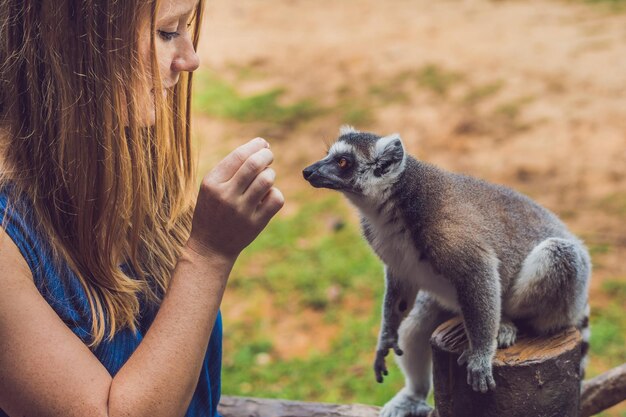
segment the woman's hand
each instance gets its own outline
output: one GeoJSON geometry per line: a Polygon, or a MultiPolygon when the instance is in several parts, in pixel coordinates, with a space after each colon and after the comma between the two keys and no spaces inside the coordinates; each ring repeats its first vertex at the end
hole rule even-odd
{"type": "Polygon", "coordinates": [[[256,138],[236,149],[220,162],[202,181],[193,218],[191,234],[187,246],[202,256],[219,255],[234,261],[241,251],[252,242],[284,204],[283,194],[274,186],[275,173],[269,166],[273,161],[273,155],[264,139],[256,138]]]}

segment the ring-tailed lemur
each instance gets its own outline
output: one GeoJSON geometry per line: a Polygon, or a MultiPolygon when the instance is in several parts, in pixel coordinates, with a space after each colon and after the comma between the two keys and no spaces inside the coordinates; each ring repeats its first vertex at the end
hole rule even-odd
{"type": "Polygon", "coordinates": [[[384,359],[390,349],[395,350],[407,384],[381,411],[382,417],[425,416],[432,409],[424,402],[430,388],[431,360],[429,338],[436,327],[455,314],[461,313],[470,344],[459,360],[460,364],[467,363],[467,380],[474,390],[483,392],[496,388],[492,373],[492,361],[496,348],[509,346],[515,342],[518,323],[538,333],[549,333],[574,324],[582,329],[584,338],[588,337],[587,320],[587,293],[591,269],[590,258],[585,247],[556,216],[526,197],[508,188],[465,176],[448,172],[406,155],[400,136],[396,134],[383,137],[344,127],[325,158],[303,170],[304,176],[312,185],[340,191],[359,209],[364,236],[385,265],[385,292],[382,321],[374,366],[377,381],[381,382],[387,371],[384,359]]]}

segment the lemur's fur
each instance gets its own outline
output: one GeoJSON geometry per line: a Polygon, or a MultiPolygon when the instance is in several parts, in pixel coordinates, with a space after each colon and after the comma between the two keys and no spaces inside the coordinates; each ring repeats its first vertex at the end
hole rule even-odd
{"type": "Polygon", "coordinates": [[[588,341],[588,320],[587,293],[591,269],[590,258],[585,247],[555,215],[526,197],[508,188],[466,176],[448,172],[406,155],[400,136],[396,134],[383,137],[343,127],[327,156],[304,170],[304,176],[312,185],[340,191],[359,209],[364,236],[385,265],[386,286],[382,321],[374,366],[379,383],[387,373],[384,359],[390,349],[394,349],[406,378],[406,385],[383,409],[381,416],[426,416],[430,409],[425,400],[430,388],[431,360],[429,337],[437,326],[455,314],[462,313],[470,347],[458,360],[467,363],[468,381],[474,390],[484,392],[495,388],[491,362],[497,346],[504,347],[514,344],[519,324],[537,333],[548,333],[576,324],[583,332],[585,354],[588,341]]]}

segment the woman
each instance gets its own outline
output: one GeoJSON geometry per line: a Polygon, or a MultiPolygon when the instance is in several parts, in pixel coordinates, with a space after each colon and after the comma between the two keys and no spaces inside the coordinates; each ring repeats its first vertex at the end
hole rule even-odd
{"type": "Polygon", "coordinates": [[[2,148],[0,203],[0,365],[0,416],[214,416],[219,398],[221,335],[219,307],[229,273],[239,253],[255,238],[284,203],[281,193],[273,186],[275,173],[269,168],[273,155],[264,139],[255,139],[237,148],[205,176],[195,199],[189,125],[191,74],[198,66],[196,48],[203,0],[72,0],[42,1],[0,0],[0,141],[2,148]]]}

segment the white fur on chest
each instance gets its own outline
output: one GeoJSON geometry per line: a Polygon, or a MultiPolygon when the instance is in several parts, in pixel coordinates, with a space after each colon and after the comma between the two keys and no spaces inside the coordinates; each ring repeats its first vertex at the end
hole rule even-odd
{"type": "Polygon", "coordinates": [[[421,255],[414,245],[407,228],[403,222],[389,223],[390,215],[384,213],[380,215],[369,213],[367,217],[370,227],[372,240],[371,244],[374,251],[394,274],[402,279],[413,280],[421,290],[427,291],[433,296],[445,307],[455,311],[459,311],[456,291],[447,278],[435,272],[430,263],[420,259],[421,255]]]}

